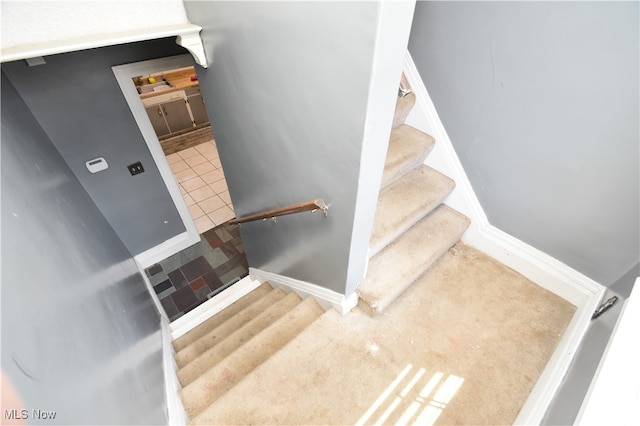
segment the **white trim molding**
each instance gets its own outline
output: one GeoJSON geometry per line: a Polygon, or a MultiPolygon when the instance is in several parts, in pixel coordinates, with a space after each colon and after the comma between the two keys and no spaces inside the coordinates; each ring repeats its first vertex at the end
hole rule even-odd
{"type": "Polygon", "coordinates": [[[188,422],[188,418],[182,402],[180,398],[179,393],[182,387],[177,376],[178,367],[175,361],[175,351],[173,347],[169,321],[163,316],[161,320],[162,345],[163,355],[163,365],[165,380],[165,392],[167,400],[167,412],[169,425],[186,425],[188,422]]]}
{"type": "Polygon", "coordinates": [[[196,63],[207,69],[207,63],[202,42],[200,35],[201,27],[190,23],[184,23],[151,28],[147,28],[104,34],[84,36],[77,38],[36,43],[4,48],[0,52],[0,62],[6,62],[89,49],[175,36],[177,37],[176,43],[182,46],[192,54],[196,63]]]}
{"type": "Polygon", "coordinates": [[[199,234],[196,238],[188,232],[184,232],[171,238],[160,244],[134,256],[134,258],[141,268],[145,269],[164,259],[168,258],[172,255],[181,251],[200,241],[199,234]]]}
{"type": "Polygon", "coordinates": [[[267,281],[274,286],[280,287],[288,291],[293,291],[303,298],[310,296],[314,297],[325,310],[333,307],[344,316],[353,309],[358,303],[358,296],[355,292],[349,296],[344,295],[320,286],[307,282],[255,268],[250,267],[249,270],[250,275],[255,277],[258,281],[263,282],[267,281]]]}
{"type": "Polygon", "coordinates": [[[132,80],[135,76],[150,74],[155,72],[192,66],[193,62],[190,56],[186,54],[111,67],[112,70],[143,137],[184,225],[186,232],[178,235],[142,253],[135,255],[135,260],[145,268],[200,241],[200,237],[163,150],[146,112],[143,104],[132,80]]]}
{"type": "Polygon", "coordinates": [[[249,275],[239,281],[179,318],[172,322],[170,326],[172,339],[177,339],[227,307],[261,285],[261,282],[255,280],[249,275]]]}
{"type": "Polygon", "coordinates": [[[464,242],[484,252],[544,288],[558,295],[576,306],[577,310],[553,354],[516,419],[515,424],[539,424],[562,381],[589,325],[592,315],[605,293],[605,287],[550,256],[491,225],[475,193],[409,52],[405,59],[404,73],[416,97],[416,104],[405,122],[410,125],[433,136],[436,140],[436,145],[424,163],[455,180],[456,187],[452,194],[445,200],[446,204],[471,218],[471,225],[462,237],[464,242]]]}

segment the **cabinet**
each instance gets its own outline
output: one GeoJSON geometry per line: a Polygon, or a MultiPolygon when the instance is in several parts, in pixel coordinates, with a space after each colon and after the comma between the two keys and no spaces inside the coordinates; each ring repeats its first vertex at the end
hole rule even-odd
{"type": "Polygon", "coordinates": [[[161,104],[160,106],[167,122],[170,133],[175,133],[193,127],[193,122],[186,102],[182,99],[179,99],[161,104]]]}
{"type": "Polygon", "coordinates": [[[146,107],[145,109],[157,136],[159,137],[191,128],[194,126],[189,109],[184,99],[180,98],[174,100],[146,107]]]}
{"type": "Polygon", "coordinates": [[[146,111],[152,125],[157,136],[160,137],[164,136],[170,133],[168,126],[165,120],[161,110],[160,105],[155,105],[144,108],[146,111]]]}
{"type": "Polygon", "coordinates": [[[201,93],[198,86],[186,88],[185,90],[178,90],[149,97],[142,99],[146,111],[155,132],[158,137],[168,136],[190,130],[200,125],[207,124],[209,120],[201,93]]]}
{"type": "Polygon", "coordinates": [[[209,122],[209,120],[203,99],[201,94],[196,94],[188,97],[188,101],[191,111],[195,125],[199,125],[204,124],[209,122]]]}

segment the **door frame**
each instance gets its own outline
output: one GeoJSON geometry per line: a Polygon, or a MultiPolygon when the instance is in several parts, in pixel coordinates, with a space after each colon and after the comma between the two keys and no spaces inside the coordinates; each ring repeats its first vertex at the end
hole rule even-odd
{"type": "Polygon", "coordinates": [[[121,65],[112,67],[112,70],[154,161],[184,225],[186,231],[170,239],[133,257],[144,269],[200,241],[200,235],[191,216],[182,194],[164,153],[158,138],[152,126],[132,79],[137,76],[152,74],[159,71],[186,67],[195,65],[192,55],[187,54],[174,56],[121,65]]]}

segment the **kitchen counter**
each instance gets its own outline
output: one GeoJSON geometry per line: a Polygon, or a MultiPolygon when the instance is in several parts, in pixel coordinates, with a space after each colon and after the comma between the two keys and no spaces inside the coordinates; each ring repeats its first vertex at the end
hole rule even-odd
{"type": "Polygon", "coordinates": [[[198,81],[191,81],[191,76],[196,74],[193,67],[189,67],[176,70],[169,71],[162,73],[151,74],[150,76],[146,76],[145,79],[149,77],[155,78],[157,82],[161,82],[163,75],[168,80],[173,87],[157,91],[140,94],[140,99],[147,99],[158,95],[170,93],[176,91],[183,90],[187,88],[200,86],[198,81]]]}

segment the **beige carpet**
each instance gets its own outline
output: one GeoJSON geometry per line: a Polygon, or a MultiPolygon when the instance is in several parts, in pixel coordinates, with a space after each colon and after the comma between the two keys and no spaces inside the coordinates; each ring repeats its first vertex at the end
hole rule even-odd
{"type": "Polygon", "coordinates": [[[511,424],[515,418],[551,355],[575,310],[571,304],[541,288],[473,248],[460,243],[447,252],[438,263],[377,317],[368,316],[357,309],[344,317],[332,310],[326,312],[301,333],[235,385],[191,421],[197,424],[380,424],[413,423],[417,420],[424,424],[511,424]]]}

